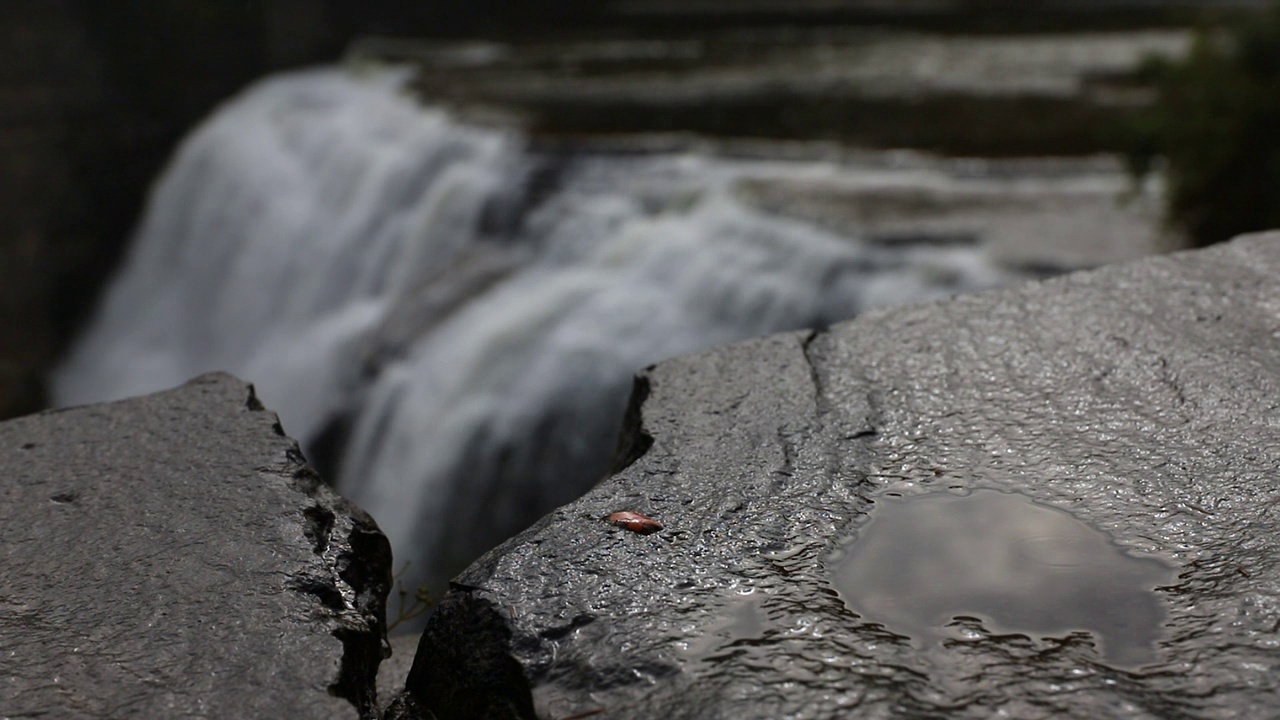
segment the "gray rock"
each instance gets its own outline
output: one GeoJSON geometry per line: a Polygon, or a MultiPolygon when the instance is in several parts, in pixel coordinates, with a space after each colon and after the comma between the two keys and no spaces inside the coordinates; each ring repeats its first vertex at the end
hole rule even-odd
{"type": "Polygon", "coordinates": [[[379,667],[377,681],[378,697],[391,699],[403,688],[421,637],[418,633],[406,635],[393,635],[388,638],[391,654],[385,658],[379,667]]]}
{"type": "Polygon", "coordinates": [[[384,604],[390,581],[390,546],[370,518],[322,485],[277,421],[254,397],[252,388],[227,375],[208,375],[172,391],[111,404],[48,412],[0,424],[0,716],[73,718],[272,717],[305,718],[371,717],[376,715],[374,681],[384,650],[384,604]]]}
{"type": "Polygon", "coordinates": [[[948,302],[874,312],[824,332],[780,335],[662,364],[642,375],[622,455],[632,461],[580,500],[558,509],[466,570],[427,627],[406,687],[389,716],[564,718],[593,716],[649,718],[1010,717],[1167,718],[1270,717],[1280,703],[1280,302],[1280,234],[1248,237],[1211,250],[1162,257],[948,302]],[[1152,592],[1165,611],[1154,662],[1139,669],[1114,667],[1089,633],[996,633],[975,618],[953,620],[939,645],[924,646],[852,611],[833,586],[831,562],[866,523],[877,496],[892,491],[910,494],[944,489],[1017,491],[1105,532],[1129,554],[1155,554],[1177,568],[1177,580],[1152,592]],[[643,536],[600,520],[620,509],[641,512],[663,523],[663,531],[643,536]]]}

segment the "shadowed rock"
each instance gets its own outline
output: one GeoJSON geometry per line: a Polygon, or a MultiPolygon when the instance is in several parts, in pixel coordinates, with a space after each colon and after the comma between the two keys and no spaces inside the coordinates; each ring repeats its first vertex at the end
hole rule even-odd
{"type": "Polygon", "coordinates": [[[7,717],[211,717],[366,718],[376,716],[374,680],[384,647],[384,602],[390,582],[390,546],[369,516],[324,487],[275,419],[255,398],[251,387],[227,375],[207,375],[170,392],[109,404],[44,413],[0,424],[0,688],[0,715],[7,717]]]}
{"type": "Polygon", "coordinates": [[[424,635],[396,716],[552,718],[993,717],[1263,717],[1280,705],[1276,657],[1280,642],[1280,485],[1280,234],[1247,237],[1211,250],[1163,257],[952,301],[870,313],[824,332],[779,335],[661,364],[644,374],[626,446],[634,460],[577,502],[564,506],[478,561],[461,576],[424,635]],[[1156,556],[1177,570],[1176,580],[1150,591],[1165,613],[1150,662],[1137,669],[1115,667],[1090,632],[998,633],[977,617],[958,616],[938,631],[941,643],[918,643],[851,611],[833,584],[833,557],[863,530],[878,496],[985,490],[1011,491],[1070,514],[1132,554],[1156,556]],[[643,536],[601,520],[622,509],[644,513],[664,528],[643,536]]]}

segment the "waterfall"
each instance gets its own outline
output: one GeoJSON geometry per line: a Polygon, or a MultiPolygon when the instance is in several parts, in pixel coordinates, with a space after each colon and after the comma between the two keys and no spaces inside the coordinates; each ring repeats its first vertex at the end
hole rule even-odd
{"type": "Polygon", "coordinates": [[[634,371],[665,358],[764,333],[834,322],[872,305],[934,297],[1012,282],[1018,277],[991,264],[976,247],[878,244],[754,207],[743,190],[747,183],[839,173],[834,163],[730,159],[691,152],[632,155],[536,152],[517,132],[467,126],[401,92],[402,74],[322,69],[266,79],[225,106],[187,139],[156,186],[128,256],[93,321],[52,379],[56,401],[63,405],[107,400],[171,387],[205,371],[228,370],[256,384],[264,401],[309,449],[335,444],[338,489],[373,514],[393,542],[398,563],[410,562],[409,578],[441,589],[444,578],[542,514],[584,492],[602,476],[612,452],[634,371]]]}

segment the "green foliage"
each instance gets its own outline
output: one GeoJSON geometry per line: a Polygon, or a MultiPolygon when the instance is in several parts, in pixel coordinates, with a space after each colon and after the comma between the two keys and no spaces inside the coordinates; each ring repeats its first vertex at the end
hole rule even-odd
{"type": "Polygon", "coordinates": [[[1155,86],[1158,97],[1152,109],[1135,120],[1134,140],[1129,153],[1130,168],[1139,176],[1150,170],[1156,157],[1164,158],[1168,184],[1168,219],[1186,231],[1195,245],[1204,245],[1225,240],[1244,232],[1280,227],[1280,4],[1268,15],[1251,24],[1224,30],[1201,30],[1188,57],[1181,61],[1149,60],[1142,72],[1155,86]]]}

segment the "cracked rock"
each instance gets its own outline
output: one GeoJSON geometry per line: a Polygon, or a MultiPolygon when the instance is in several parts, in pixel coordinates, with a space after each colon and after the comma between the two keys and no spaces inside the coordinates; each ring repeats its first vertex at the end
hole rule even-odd
{"type": "Polygon", "coordinates": [[[392,717],[478,718],[715,718],[948,717],[1215,718],[1272,716],[1280,699],[1280,233],[1249,237],[1209,250],[1156,258],[952,301],[873,312],[824,332],[783,334],[661,364],[645,373],[639,388],[647,394],[628,418],[622,468],[581,499],[556,510],[467,569],[429,623],[392,717]],[[1090,632],[998,632],[979,617],[958,615],[936,630],[943,640],[925,644],[855,611],[833,582],[832,563],[868,527],[877,501],[901,503],[923,494],[988,495],[1014,492],[1105,534],[1120,552],[1161,558],[1172,581],[1146,590],[1160,608],[1159,637],[1142,667],[1117,667],[1090,632]],[[601,520],[615,511],[641,512],[664,527],[645,536],[601,520]]]}
{"type": "Polygon", "coordinates": [[[385,649],[384,604],[390,581],[390,546],[369,516],[330,491],[304,462],[296,444],[254,397],[252,387],[226,375],[207,375],[171,391],[115,403],[48,412],[0,424],[0,715],[5,717],[112,718],[210,717],[369,718],[377,716],[374,679],[385,649]]]}

